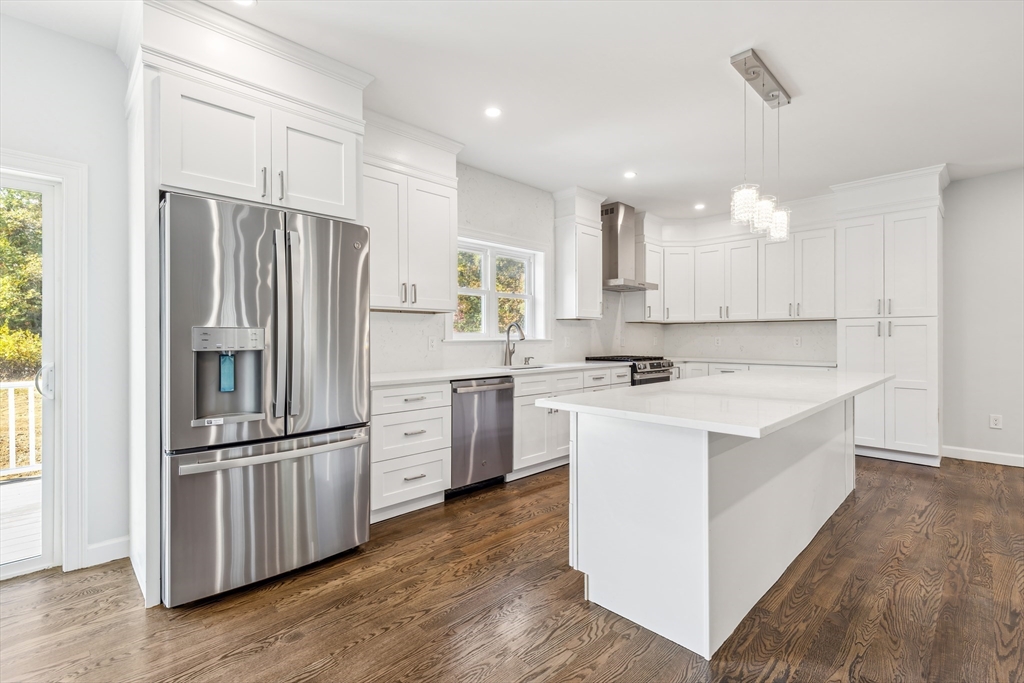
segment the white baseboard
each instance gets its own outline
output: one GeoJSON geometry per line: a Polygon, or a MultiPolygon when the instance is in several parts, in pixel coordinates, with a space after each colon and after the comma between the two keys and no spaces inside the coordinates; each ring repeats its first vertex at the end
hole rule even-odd
{"type": "Polygon", "coordinates": [[[1024,454],[1020,454],[974,449],[945,445],[941,448],[944,456],[953,458],[1017,467],[1024,467],[1024,454]]]}
{"type": "Polygon", "coordinates": [[[98,543],[90,544],[86,547],[82,557],[82,568],[101,564],[129,556],[129,535],[124,536],[119,537],[98,543]]]}
{"type": "Polygon", "coordinates": [[[914,453],[863,446],[855,446],[855,454],[863,456],[935,467],[939,467],[941,462],[941,456],[914,453]]]}
{"type": "Polygon", "coordinates": [[[375,523],[437,504],[444,503],[444,493],[440,492],[412,500],[397,504],[378,510],[371,510],[370,517],[371,525],[375,523]]]}
{"type": "Polygon", "coordinates": [[[567,455],[549,461],[511,472],[505,475],[505,481],[509,482],[529,476],[558,467],[569,464],[569,456],[567,455]]]}

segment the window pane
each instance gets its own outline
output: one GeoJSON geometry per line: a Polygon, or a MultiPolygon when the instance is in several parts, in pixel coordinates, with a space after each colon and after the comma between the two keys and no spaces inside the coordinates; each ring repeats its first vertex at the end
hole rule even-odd
{"type": "Polygon", "coordinates": [[[495,272],[496,288],[498,292],[502,292],[524,294],[526,281],[526,262],[521,259],[503,256],[495,258],[495,272]]]}
{"type": "Polygon", "coordinates": [[[460,250],[458,253],[458,286],[462,288],[482,289],[482,254],[478,252],[460,250]]]}
{"type": "Polygon", "coordinates": [[[527,302],[523,299],[498,297],[498,312],[499,334],[504,334],[507,328],[511,323],[516,322],[523,328],[524,332],[528,332],[526,324],[526,318],[527,302]]]}
{"type": "Polygon", "coordinates": [[[482,330],[482,297],[473,295],[458,294],[458,308],[454,315],[454,330],[458,333],[480,333],[482,330]]]}

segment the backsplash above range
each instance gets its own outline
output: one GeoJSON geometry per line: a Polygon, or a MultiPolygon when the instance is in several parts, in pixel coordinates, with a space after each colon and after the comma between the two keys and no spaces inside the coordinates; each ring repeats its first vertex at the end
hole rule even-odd
{"type": "Polygon", "coordinates": [[[752,322],[689,324],[665,326],[663,354],[668,357],[698,357],[746,360],[790,360],[836,362],[836,322],[832,320],[820,321],[752,322]],[[799,347],[795,342],[799,337],[799,347]]]}

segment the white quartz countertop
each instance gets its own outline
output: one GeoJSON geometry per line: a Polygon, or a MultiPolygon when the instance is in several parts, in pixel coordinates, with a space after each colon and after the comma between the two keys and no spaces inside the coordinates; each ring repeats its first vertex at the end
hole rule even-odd
{"type": "Polygon", "coordinates": [[[760,438],[890,380],[896,375],[877,373],[805,373],[781,369],[776,372],[728,374],[614,389],[607,391],[540,399],[537,406],[576,412],[755,438],[760,438]]]}
{"type": "Polygon", "coordinates": [[[805,367],[822,367],[833,368],[837,367],[837,363],[833,361],[809,361],[787,360],[759,360],[720,358],[698,357],[679,357],[673,356],[668,358],[676,363],[693,362],[719,364],[762,365],[794,366],[805,367]]]}
{"type": "Polygon", "coordinates": [[[396,385],[417,384],[479,378],[528,375],[567,371],[629,366],[631,363],[595,362],[575,361],[577,362],[550,363],[540,364],[534,367],[518,365],[511,368],[498,366],[488,367],[462,368],[380,373],[372,373],[370,380],[371,388],[396,385]]]}

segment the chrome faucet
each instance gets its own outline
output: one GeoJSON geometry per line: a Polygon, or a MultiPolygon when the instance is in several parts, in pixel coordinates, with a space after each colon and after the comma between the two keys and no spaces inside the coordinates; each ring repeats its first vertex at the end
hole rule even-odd
{"type": "Polygon", "coordinates": [[[512,322],[506,329],[506,342],[504,354],[503,366],[512,366],[512,358],[515,352],[515,344],[512,343],[510,339],[510,333],[512,328],[514,327],[518,330],[519,336],[518,342],[525,340],[525,335],[520,325],[516,322],[512,322]]]}

